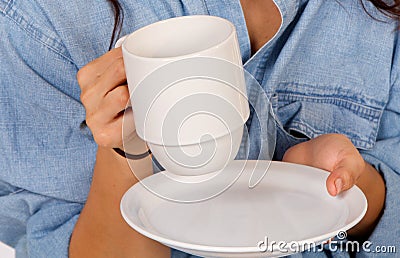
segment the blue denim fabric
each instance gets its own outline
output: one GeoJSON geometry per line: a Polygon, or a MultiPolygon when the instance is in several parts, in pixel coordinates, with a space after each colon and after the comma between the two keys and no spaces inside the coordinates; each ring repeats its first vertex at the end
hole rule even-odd
{"type": "MultiPolygon", "coordinates": [[[[232,21],[237,28],[243,61],[246,69],[261,85],[264,92],[270,97],[277,124],[277,147],[273,157],[280,159],[288,147],[325,133],[341,133],[348,136],[366,159],[384,175],[387,190],[386,205],[381,219],[369,240],[375,245],[396,245],[400,236],[400,223],[398,219],[400,212],[400,63],[397,24],[385,18],[367,1],[366,8],[371,14],[385,22],[374,20],[365,13],[358,0],[274,0],[282,13],[283,24],[276,36],[251,57],[250,43],[239,0],[141,0],[131,1],[121,0],[125,15],[122,35],[159,20],[182,15],[205,14],[220,16],[232,21]],[[294,132],[303,134],[305,138],[295,138],[294,132]]],[[[0,215],[0,240],[16,248],[18,257],[67,257],[70,236],[89,191],[96,150],[96,146],[89,130],[80,126],[85,117],[85,111],[79,100],[80,91],[76,79],[76,73],[83,66],[107,51],[113,24],[113,12],[107,1],[32,1],[0,0],[0,215]]],[[[267,158],[269,154],[258,143],[267,136],[259,134],[262,123],[253,114],[248,122],[250,148],[241,150],[239,156],[249,151],[250,157],[267,158]]],[[[292,257],[348,257],[348,253],[326,252],[297,254],[292,257]]],[[[257,102],[257,90],[250,87],[248,91],[249,97],[257,102]]],[[[379,254],[361,252],[360,257],[383,257],[379,254]]],[[[190,257],[186,254],[173,250],[172,257],[190,257]]]]}

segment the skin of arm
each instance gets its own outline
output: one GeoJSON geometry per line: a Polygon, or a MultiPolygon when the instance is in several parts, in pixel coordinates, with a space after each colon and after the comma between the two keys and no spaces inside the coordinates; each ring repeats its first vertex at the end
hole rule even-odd
{"type": "Polygon", "coordinates": [[[132,173],[126,160],[114,152],[109,148],[99,147],[94,172],[92,184],[87,201],[76,225],[71,238],[70,247],[70,257],[160,257],[170,257],[170,249],[167,247],[147,238],[130,228],[126,222],[122,218],[119,207],[122,196],[137,180],[132,173]]]}

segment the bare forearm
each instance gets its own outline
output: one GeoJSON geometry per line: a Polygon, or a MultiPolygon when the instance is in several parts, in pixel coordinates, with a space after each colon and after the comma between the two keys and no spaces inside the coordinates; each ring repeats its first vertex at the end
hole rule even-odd
{"type": "Polygon", "coordinates": [[[385,185],[383,179],[377,170],[370,165],[366,161],[365,171],[363,172],[356,185],[362,190],[366,197],[368,202],[368,208],[366,214],[359,224],[358,224],[353,228],[349,231],[349,234],[358,238],[364,238],[370,234],[374,228],[379,218],[383,208],[385,199],[385,185]]]}
{"type": "Polygon", "coordinates": [[[125,222],[120,213],[119,206],[122,195],[137,181],[125,159],[114,153],[111,149],[99,147],[92,183],[88,199],[77,223],[71,238],[70,247],[70,258],[79,257],[168,257],[170,252],[168,248],[143,236],[132,229],[125,222]]]}

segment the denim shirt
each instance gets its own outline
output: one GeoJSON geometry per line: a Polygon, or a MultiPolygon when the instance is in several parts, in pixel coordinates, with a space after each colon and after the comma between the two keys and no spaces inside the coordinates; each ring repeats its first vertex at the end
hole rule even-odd
{"type": "MultiPolygon", "coordinates": [[[[384,177],[387,191],[385,208],[379,223],[369,239],[373,245],[396,245],[400,238],[400,223],[398,217],[400,213],[400,62],[397,24],[386,18],[367,1],[365,7],[375,20],[366,13],[358,0],[274,0],[282,16],[282,23],[277,35],[252,56],[249,37],[239,0],[139,0],[131,1],[121,0],[125,15],[122,36],[151,23],[176,16],[200,14],[220,16],[232,21],[237,29],[244,67],[259,83],[270,99],[277,125],[277,142],[274,158],[279,160],[290,146],[325,133],[339,133],[348,136],[361,153],[384,177]]],[[[86,115],[79,98],[80,90],[76,78],[77,71],[87,63],[107,52],[114,20],[112,9],[106,1],[34,1],[0,0],[0,236],[0,240],[16,248],[18,257],[67,257],[70,236],[88,194],[95,160],[96,145],[88,128],[80,126],[86,115]]],[[[262,121],[252,116],[248,122],[250,148],[239,153],[249,152],[250,157],[268,158],[268,154],[260,147],[260,141],[266,138],[261,129],[262,121]]],[[[304,253],[293,255],[300,257],[348,257],[348,253],[327,251],[319,253],[304,253]]],[[[258,90],[248,87],[249,99],[257,102],[258,90]]],[[[383,256],[375,253],[360,252],[359,257],[383,256]]],[[[189,257],[189,255],[173,250],[172,257],[189,257]]]]}

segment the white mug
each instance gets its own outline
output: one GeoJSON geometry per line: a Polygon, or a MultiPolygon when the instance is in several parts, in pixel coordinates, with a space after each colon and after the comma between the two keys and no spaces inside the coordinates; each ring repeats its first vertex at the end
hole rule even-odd
{"type": "Polygon", "coordinates": [[[240,146],[244,125],[249,115],[249,108],[239,46],[234,25],[225,19],[212,16],[185,16],[157,22],[142,28],[124,37],[117,42],[117,47],[122,46],[125,67],[137,134],[141,138],[146,141],[160,164],[170,172],[181,175],[197,175],[218,171],[234,159],[240,146]]]}

